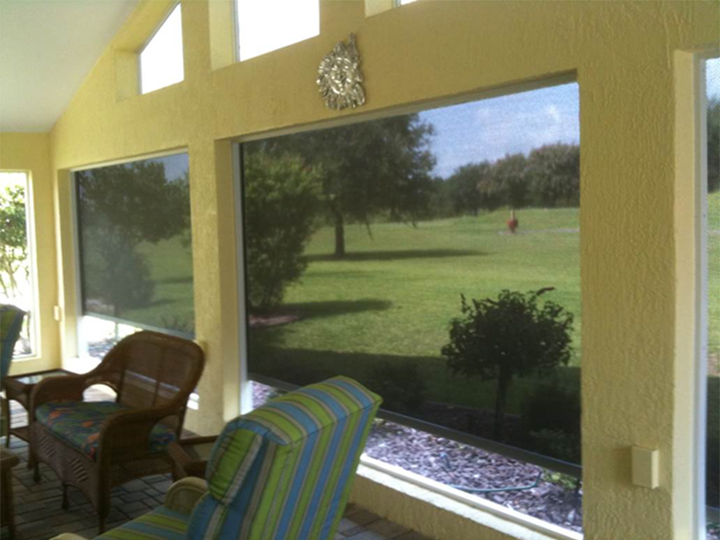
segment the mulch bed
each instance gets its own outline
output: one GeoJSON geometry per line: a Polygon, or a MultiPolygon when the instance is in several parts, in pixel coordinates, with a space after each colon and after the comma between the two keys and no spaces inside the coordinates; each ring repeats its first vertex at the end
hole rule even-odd
{"type": "MultiPolygon", "coordinates": [[[[527,464],[450,440],[386,421],[376,421],[369,436],[365,451],[368,456],[465,491],[515,510],[575,531],[582,531],[582,490],[576,491],[548,481],[548,471],[536,466],[527,464]],[[481,493],[474,490],[503,489],[503,491],[481,493]]],[[[253,382],[253,401],[255,406],[259,406],[276,393],[272,388],[253,382]]]]}

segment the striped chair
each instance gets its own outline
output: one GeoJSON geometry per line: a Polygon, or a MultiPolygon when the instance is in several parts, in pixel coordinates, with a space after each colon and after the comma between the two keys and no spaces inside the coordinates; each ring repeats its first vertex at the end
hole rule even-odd
{"type": "Polygon", "coordinates": [[[379,397],[349,378],[338,377],[292,392],[230,422],[217,440],[207,467],[206,484],[201,479],[187,478],[176,483],[169,492],[164,506],[99,537],[103,539],[143,539],[200,540],[238,539],[259,540],[324,540],[333,538],[348,499],[351,485],[373,419],[381,402],[379,397]]]}
{"type": "MultiPolygon", "coordinates": [[[[14,306],[1,303],[0,308],[0,389],[2,388],[5,377],[7,376],[10,368],[16,343],[19,339],[24,319],[26,312],[14,306]]],[[[10,410],[8,402],[3,395],[0,398],[0,436],[6,436],[6,446],[9,446],[10,438],[8,432],[10,425],[10,410]]]]}

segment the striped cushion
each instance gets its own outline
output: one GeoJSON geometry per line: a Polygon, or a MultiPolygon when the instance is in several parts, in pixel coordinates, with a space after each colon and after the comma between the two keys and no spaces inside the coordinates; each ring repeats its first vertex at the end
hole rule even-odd
{"type": "Polygon", "coordinates": [[[164,507],[159,508],[119,527],[107,532],[96,538],[103,539],[126,540],[152,540],[156,539],[179,540],[185,540],[189,516],[169,510],[164,507]]]}
{"type": "Polygon", "coordinates": [[[3,304],[0,307],[0,379],[5,377],[8,373],[16,343],[20,335],[24,317],[26,313],[15,306],[3,304]]]}
{"type": "Polygon", "coordinates": [[[380,403],[380,398],[351,379],[337,377],[322,383],[309,386],[281,397],[252,412],[229,423],[216,444],[208,466],[207,478],[210,491],[195,508],[188,531],[188,539],[250,539],[299,540],[332,538],[349,496],[350,483],[354,474],[372,421],[380,403]]]}

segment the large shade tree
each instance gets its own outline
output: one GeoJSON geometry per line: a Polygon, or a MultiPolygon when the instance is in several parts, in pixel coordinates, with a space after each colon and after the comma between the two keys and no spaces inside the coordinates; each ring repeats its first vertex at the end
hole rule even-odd
{"type": "Polygon", "coordinates": [[[452,201],[453,209],[456,214],[472,213],[477,216],[480,209],[494,210],[501,205],[502,201],[498,193],[491,193],[477,189],[480,182],[490,179],[493,171],[493,164],[488,161],[477,163],[470,163],[460,167],[446,180],[452,201]]]}
{"type": "Polygon", "coordinates": [[[308,166],[318,167],[321,171],[324,208],[335,229],[335,256],[342,257],[346,254],[345,225],[349,222],[363,223],[368,226],[377,215],[384,213],[392,220],[413,222],[426,214],[434,188],[430,173],[436,161],[430,150],[432,126],[421,121],[417,115],[406,115],[277,138],[264,143],[267,151],[277,154],[296,153],[301,155],[308,166]]]}
{"type": "Polygon", "coordinates": [[[82,238],[83,264],[94,268],[85,276],[85,300],[100,304],[99,308],[119,318],[125,310],[145,306],[152,302],[153,286],[146,257],[135,248],[143,242],[154,244],[181,234],[189,234],[189,182],[187,174],[175,180],[168,180],[164,163],[156,161],[144,161],[77,172],[77,176],[82,238]]]}

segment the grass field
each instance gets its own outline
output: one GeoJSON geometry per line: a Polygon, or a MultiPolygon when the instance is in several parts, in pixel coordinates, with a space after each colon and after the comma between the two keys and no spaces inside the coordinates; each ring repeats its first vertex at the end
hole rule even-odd
{"type": "MultiPolygon", "coordinates": [[[[459,315],[460,295],[478,299],[496,295],[503,289],[530,291],[545,287],[556,287],[545,295],[575,315],[574,354],[571,367],[560,372],[560,379],[576,386],[580,361],[581,333],[578,209],[540,210],[519,211],[520,229],[517,235],[506,234],[507,211],[483,214],[479,217],[465,217],[419,223],[417,227],[394,223],[372,225],[372,239],[362,225],[349,226],[346,231],[348,257],[338,261],[331,255],[334,244],[332,228],[326,226],[315,234],[306,252],[309,264],[301,282],[290,287],[281,311],[299,316],[300,320],[289,325],[253,330],[250,341],[254,359],[260,372],[281,375],[289,369],[302,375],[303,368],[316,372],[340,371],[363,378],[382,360],[416,364],[429,386],[431,400],[488,408],[494,400],[494,385],[452,376],[445,367],[440,350],[448,341],[448,325],[452,318],[459,315]]],[[[517,410],[531,380],[517,380],[511,389],[510,410],[517,410]]]]}

